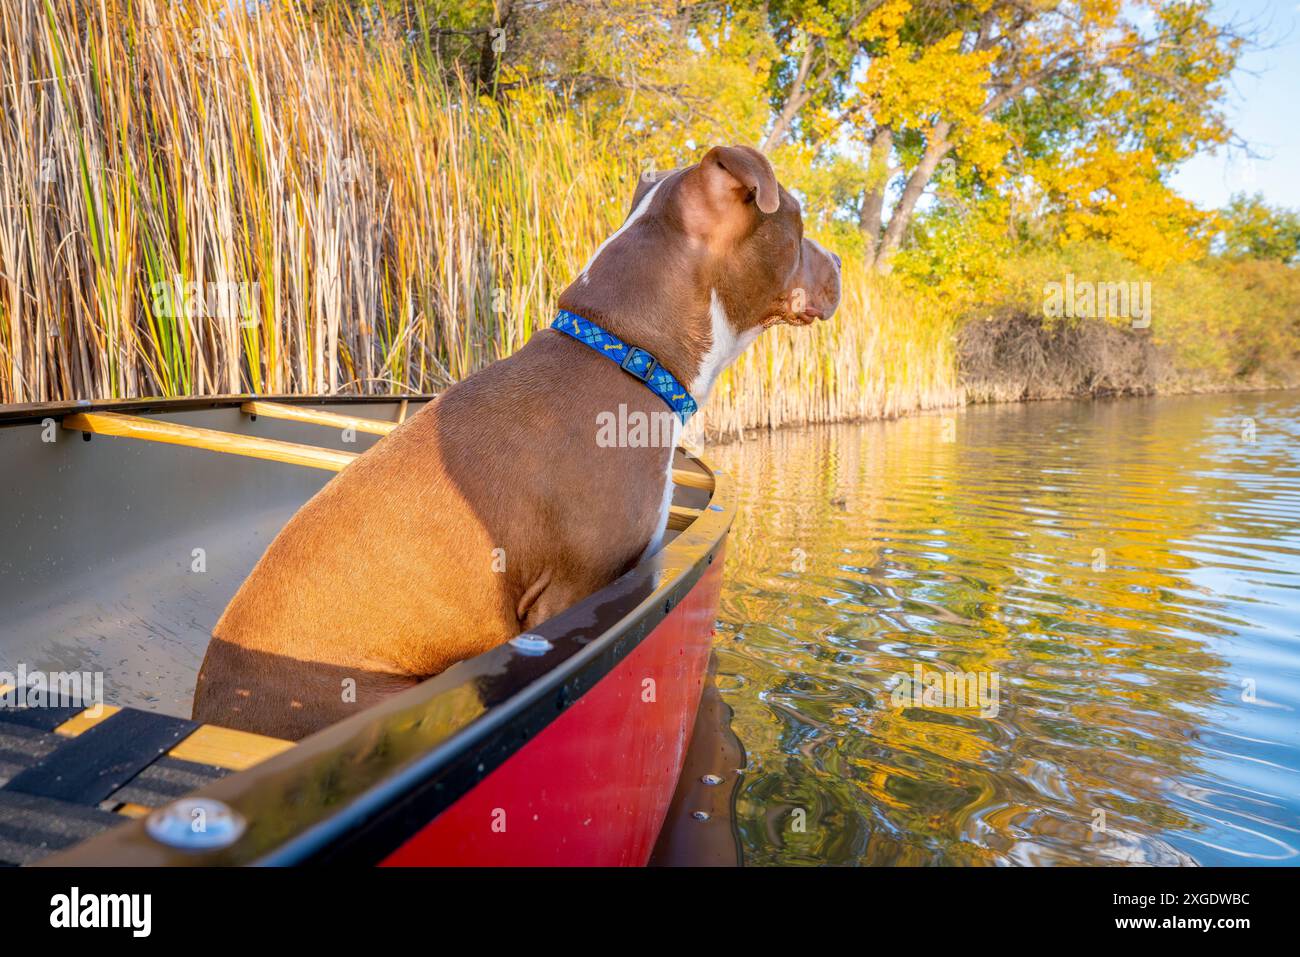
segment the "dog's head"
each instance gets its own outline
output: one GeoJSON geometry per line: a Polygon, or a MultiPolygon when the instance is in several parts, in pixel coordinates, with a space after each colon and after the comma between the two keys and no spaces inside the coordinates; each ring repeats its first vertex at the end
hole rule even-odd
{"type": "Polygon", "coordinates": [[[708,275],[737,332],[784,323],[804,326],[816,319],[828,319],[838,306],[840,295],[840,258],[804,236],[800,202],[778,183],[772,165],[762,153],[748,146],[718,146],[709,150],[695,166],[640,178],[628,218],[634,217],[653,192],[653,203],[660,206],[662,223],[677,233],[701,272],[708,275]]]}
{"type": "Polygon", "coordinates": [[[744,146],[711,148],[696,165],[640,177],[626,221],[595,253],[579,278],[560,295],[559,306],[581,314],[653,353],[703,401],[718,373],[767,327],[782,323],[803,325],[832,316],[840,300],[840,259],[804,236],[800,203],[777,182],[771,163],[757,150],[744,146]]]}

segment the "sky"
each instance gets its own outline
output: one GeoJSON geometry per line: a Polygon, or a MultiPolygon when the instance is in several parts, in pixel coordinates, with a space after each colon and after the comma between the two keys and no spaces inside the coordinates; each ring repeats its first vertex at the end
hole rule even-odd
{"type": "Polygon", "coordinates": [[[1171,183],[1177,191],[1203,208],[1221,208],[1235,192],[1262,193],[1268,203],[1300,210],[1300,3],[1295,0],[1216,0],[1215,18],[1257,31],[1260,48],[1246,53],[1240,60],[1226,99],[1226,114],[1233,129],[1258,156],[1250,159],[1239,150],[1220,149],[1217,155],[1201,155],[1189,161],[1172,176],[1171,183]]]}

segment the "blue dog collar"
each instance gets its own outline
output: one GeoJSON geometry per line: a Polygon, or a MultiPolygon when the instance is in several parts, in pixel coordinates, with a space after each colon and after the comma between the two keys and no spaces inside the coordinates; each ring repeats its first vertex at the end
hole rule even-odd
{"type": "Polygon", "coordinates": [[[667,403],[683,424],[697,411],[697,404],[686,388],[646,350],[632,346],[588,320],[567,310],[560,310],[551,327],[586,345],[599,354],[620,365],[623,370],[638,380],[667,403]]]}

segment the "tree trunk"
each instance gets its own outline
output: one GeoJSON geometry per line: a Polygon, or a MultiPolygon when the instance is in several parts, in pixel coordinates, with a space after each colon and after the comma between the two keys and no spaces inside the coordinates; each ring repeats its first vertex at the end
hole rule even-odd
{"type": "Polygon", "coordinates": [[[867,173],[867,181],[859,211],[859,227],[864,237],[865,262],[869,268],[874,264],[880,244],[884,197],[889,178],[889,165],[892,146],[892,130],[888,127],[879,128],[872,138],[867,173]]]}
{"type": "Polygon", "coordinates": [[[902,195],[891,216],[874,263],[876,272],[887,275],[892,269],[892,261],[905,235],[915,209],[916,204],[931,180],[941,160],[952,149],[952,143],[947,139],[952,125],[946,121],[938,123],[932,130],[926,149],[907,181],[902,195]]]}
{"type": "Polygon", "coordinates": [[[788,132],[799,112],[810,97],[807,84],[813,50],[812,44],[805,40],[805,48],[802,54],[796,76],[793,81],[785,103],[772,128],[764,137],[759,146],[760,151],[765,153],[780,143],[788,132]]]}

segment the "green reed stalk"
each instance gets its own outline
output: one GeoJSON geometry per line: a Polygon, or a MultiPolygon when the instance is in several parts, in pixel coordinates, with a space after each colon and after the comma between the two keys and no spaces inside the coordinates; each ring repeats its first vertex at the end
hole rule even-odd
{"type": "MultiPolygon", "coordinates": [[[[221,0],[173,4],[158,0],[15,0],[0,7],[0,403],[136,395],[325,392],[392,394],[436,391],[518,348],[549,321],[557,294],[623,217],[640,165],[578,113],[545,92],[532,92],[506,110],[479,100],[464,83],[445,82],[432,54],[375,28],[361,38],[352,23],[311,21],[292,3],[247,14],[221,0]],[[210,283],[256,286],[245,315],[211,314],[204,297],[210,283]],[[166,285],[197,290],[197,302],[160,309],[157,290],[166,285]]],[[[831,323],[770,333],[722,379],[705,415],[713,430],[885,415],[959,401],[950,324],[937,308],[846,262],[844,307],[831,323]]]]}

